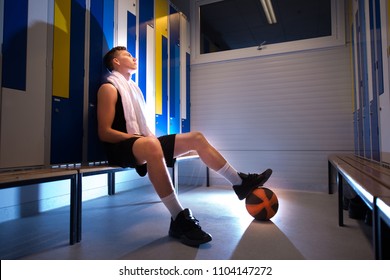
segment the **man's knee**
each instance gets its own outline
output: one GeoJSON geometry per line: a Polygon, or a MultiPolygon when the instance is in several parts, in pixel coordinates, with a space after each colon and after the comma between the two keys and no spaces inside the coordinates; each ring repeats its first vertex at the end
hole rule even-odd
{"type": "Polygon", "coordinates": [[[205,136],[200,132],[196,131],[194,132],[190,132],[192,133],[191,137],[193,145],[192,143],[192,146],[196,149],[202,149],[208,146],[208,142],[205,136]]]}
{"type": "Polygon", "coordinates": [[[147,137],[143,138],[143,148],[145,152],[146,157],[150,159],[151,158],[155,158],[162,157],[163,155],[163,153],[161,145],[159,140],[155,137],[147,137]]]}
{"type": "Polygon", "coordinates": [[[192,133],[192,136],[193,140],[197,141],[197,142],[206,140],[205,136],[203,135],[204,134],[198,131],[195,131],[190,133],[192,133]]]}

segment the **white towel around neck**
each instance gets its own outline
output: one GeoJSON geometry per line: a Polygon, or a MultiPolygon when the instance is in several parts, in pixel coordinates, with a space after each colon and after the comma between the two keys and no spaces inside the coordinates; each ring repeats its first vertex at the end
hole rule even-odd
{"type": "Polygon", "coordinates": [[[123,75],[116,71],[112,71],[107,80],[115,86],[119,92],[122,100],[123,107],[126,124],[127,133],[132,134],[138,134],[148,136],[153,134],[149,128],[146,121],[145,112],[145,101],[142,93],[138,86],[130,79],[128,82],[123,75]]]}

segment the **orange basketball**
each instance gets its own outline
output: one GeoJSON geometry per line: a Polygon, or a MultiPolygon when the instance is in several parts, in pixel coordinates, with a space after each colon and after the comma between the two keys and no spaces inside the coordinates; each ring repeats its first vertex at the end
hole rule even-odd
{"type": "Polygon", "coordinates": [[[270,219],[277,213],[279,205],[278,199],[275,193],[269,189],[264,187],[260,187],[253,190],[251,194],[245,200],[247,212],[257,220],[265,221],[270,219]]]}

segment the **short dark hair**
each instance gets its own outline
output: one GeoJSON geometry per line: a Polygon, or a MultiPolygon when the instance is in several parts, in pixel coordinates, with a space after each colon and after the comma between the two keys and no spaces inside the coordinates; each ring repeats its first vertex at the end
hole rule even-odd
{"type": "Polygon", "coordinates": [[[118,46],[111,49],[111,50],[106,53],[103,59],[104,64],[105,66],[110,72],[113,71],[114,67],[113,63],[113,59],[116,57],[116,53],[119,51],[126,51],[127,49],[126,47],[122,46],[118,46]]]}

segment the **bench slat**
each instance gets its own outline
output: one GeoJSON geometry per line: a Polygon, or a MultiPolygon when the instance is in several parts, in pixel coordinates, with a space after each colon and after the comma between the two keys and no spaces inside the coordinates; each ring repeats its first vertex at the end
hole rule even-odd
{"type": "Polygon", "coordinates": [[[36,180],[48,178],[52,178],[64,176],[69,176],[77,174],[77,170],[70,169],[50,168],[44,169],[37,169],[17,171],[3,172],[0,173],[0,184],[7,183],[16,182],[20,182],[30,180],[36,180]]]}
{"type": "Polygon", "coordinates": [[[388,189],[386,185],[380,183],[372,178],[361,172],[357,169],[350,165],[345,164],[341,164],[338,168],[340,172],[344,174],[344,177],[348,182],[368,204],[368,205],[372,210],[374,203],[374,199],[379,196],[386,196],[390,195],[390,189],[388,189]]]}
{"type": "Polygon", "coordinates": [[[344,161],[357,168],[358,168],[368,175],[374,179],[390,188],[390,171],[389,174],[387,168],[382,167],[378,165],[374,166],[375,163],[371,163],[365,160],[362,160],[358,158],[349,156],[343,158],[344,161]]]}
{"type": "Polygon", "coordinates": [[[377,162],[373,162],[367,159],[366,159],[351,155],[349,155],[345,157],[347,157],[351,160],[358,162],[369,167],[377,170],[385,174],[390,175],[390,168],[384,166],[377,162]]]}
{"type": "Polygon", "coordinates": [[[128,170],[131,168],[125,168],[117,166],[101,165],[103,166],[80,166],[77,170],[85,176],[90,175],[94,175],[100,173],[104,173],[122,171],[128,170]]]}

